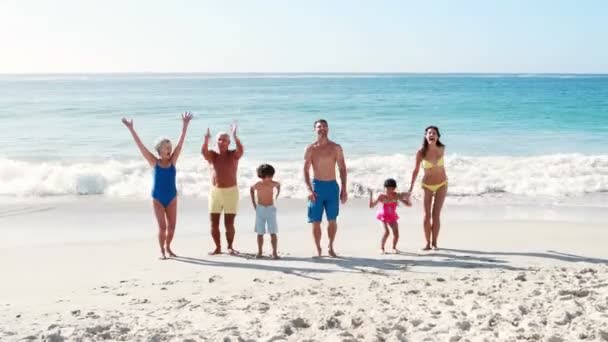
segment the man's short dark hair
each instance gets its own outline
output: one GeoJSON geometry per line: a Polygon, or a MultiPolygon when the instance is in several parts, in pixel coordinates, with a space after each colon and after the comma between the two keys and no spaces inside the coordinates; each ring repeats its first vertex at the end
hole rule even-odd
{"type": "Polygon", "coordinates": [[[261,164],[257,169],[257,174],[259,178],[273,177],[275,173],[275,170],[273,166],[269,164],[261,164]]]}
{"type": "Polygon", "coordinates": [[[313,127],[316,127],[317,124],[320,123],[325,125],[328,126],[328,124],[327,120],[323,119],[319,119],[315,121],[313,127]]]}

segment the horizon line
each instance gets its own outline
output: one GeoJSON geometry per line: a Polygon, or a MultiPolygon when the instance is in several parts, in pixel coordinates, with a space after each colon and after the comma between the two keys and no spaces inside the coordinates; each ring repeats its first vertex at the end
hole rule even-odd
{"type": "Polygon", "coordinates": [[[259,71],[229,71],[219,72],[197,71],[190,72],[186,71],[178,71],[174,72],[168,71],[135,71],[105,72],[94,72],[0,72],[1,76],[51,75],[555,75],[608,76],[608,72],[511,72],[418,72],[388,71],[375,72],[375,71],[350,72],[336,71],[317,71],[319,72],[309,71],[302,72],[296,71],[275,71],[271,72],[259,71]]]}

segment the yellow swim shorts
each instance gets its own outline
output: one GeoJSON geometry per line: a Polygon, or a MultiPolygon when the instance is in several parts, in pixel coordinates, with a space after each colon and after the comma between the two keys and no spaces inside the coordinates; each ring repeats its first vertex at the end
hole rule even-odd
{"type": "Polygon", "coordinates": [[[217,214],[221,214],[223,210],[224,214],[236,214],[238,210],[239,193],[238,186],[227,188],[222,188],[212,187],[209,193],[208,201],[209,213],[217,214]]]}

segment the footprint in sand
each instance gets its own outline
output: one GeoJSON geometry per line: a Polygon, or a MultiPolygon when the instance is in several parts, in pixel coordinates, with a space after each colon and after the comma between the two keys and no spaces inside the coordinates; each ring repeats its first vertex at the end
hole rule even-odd
{"type": "Polygon", "coordinates": [[[597,272],[598,271],[592,268],[586,268],[584,269],[583,269],[578,273],[583,274],[590,274],[595,275],[597,272]]]}
{"type": "Polygon", "coordinates": [[[208,279],[209,284],[210,283],[213,283],[217,281],[222,279],[222,277],[218,275],[214,275],[208,279]]]}
{"type": "Polygon", "coordinates": [[[185,299],[185,298],[181,298],[175,301],[173,301],[177,304],[175,308],[176,309],[181,309],[185,307],[186,306],[192,302],[188,300],[185,299]]]}
{"type": "Polygon", "coordinates": [[[526,274],[524,273],[520,273],[515,279],[515,280],[524,282],[527,281],[526,276],[526,274]]]}
{"type": "Polygon", "coordinates": [[[100,317],[100,316],[94,312],[88,312],[86,316],[88,317],[86,318],[99,319],[100,317]]]}
{"type": "Polygon", "coordinates": [[[331,317],[320,324],[319,325],[319,330],[336,329],[340,329],[341,327],[341,322],[338,318],[334,317],[331,317]]]}
{"type": "Polygon", "coordinates": [[[351,319],[351,327],[353,328],[357,328],[361,326],[364,322],[364,320],[360,317],[354,317],[352,318],[351,319]]]}
{"type": "Polygon", "coordinates": [[[305,319],[301,318],[297,317],[299,318],[294,319],[290,322],[292,326],[298,329],[305,329],[310,327],[310,325],[305,319]]]}
{"type": "Polygon", "coordinates": [[[560,290],[559,293],[560,296],[572,296],[580,298],[587,297],[590,293],[590,291],[586,290],[560,290]]]}
{"type": "Polygon", "coordinates": [[[413,327],[418,327],[419,325],[423,323],[423,321],[419,319],[415,319],[409,322],[411,323],[413,327]]]}
{"type": "Polygon", "coordinates": [[[258,311],[262,313],[266,313],[270,308],[270,306],[268,303],[262,302],[258,302],[260,303],[254,303],[246,307],[245,310],[249,312],[254,311],[258,311]]]}
{"type": "Polygon", "coordinates": [[[130,303],[130,305],[137,305],[144,304],[148,304],[151,302],[147,299],[132,299],[130,303]]]}
{"type": "Polygon", "coordinates": [[[464,331],[468,331],[470,330],[472,326],[470,322],[468,321],[460,321],[462,322],[457,322],[456,325],[460,330],[464,331]]]}
{"type": "Polygon", "coordinates": [[[527,307],[523,305],[519,305],[518,307],[519,313],[523,316],[527,315],[529,312],[528,308],[527,307]]]}
{"type": "Polygon", "coordinates": [[[422,331],[427,332],[435,328],[436,326],[436,324],[432,323],[428,323],[427,325],[419,329],[422,331]]]}

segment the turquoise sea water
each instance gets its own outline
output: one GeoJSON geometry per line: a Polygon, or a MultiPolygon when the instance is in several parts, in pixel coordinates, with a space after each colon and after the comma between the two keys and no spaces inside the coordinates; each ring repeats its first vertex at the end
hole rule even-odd
{"type": "Polygon", "coordinates": [[[110,196],[145,196],[149,189],[145,168],[128,132],[119,121],[122,116],[132,117],[143,140],[151,147],[159,136],[168,136],[176,141],[181,125],[179,114],[187,110],[194,113],[178,178],[182,194],[195,196],[206,191],[207,174],[198,153],[207,126],[214,132],[227,129],[234,119],[239,123],[241,138],[246,147],[246,158],[242,165],[243,185],[255,178],[251,170],[260,161],[277,163],[284,179],[288,179],[287,194],[297,198],[301,193],[300,163],[305,145],[314,139],[312,124],[316,118],[326,118],[330,125],[330,137],[342,144],[348,159],[353,191],[375,185],[388,176],[395,176],[405,182],[412,163],[411,158],[420,144],[425,126],[439,125],[447,151],[452,195],[480,196],[488,193],[556,197],[580,196],[608,191],[608,75],[511,75],[321,74],[317,75],[207,74],[127,74],[119,75],[0,75],[0,177],[0,194],[7,196],[41,196],[75,194],[102,194],[110,196]]]}

